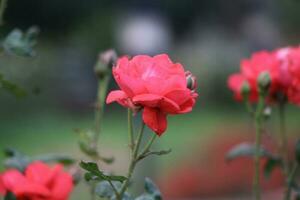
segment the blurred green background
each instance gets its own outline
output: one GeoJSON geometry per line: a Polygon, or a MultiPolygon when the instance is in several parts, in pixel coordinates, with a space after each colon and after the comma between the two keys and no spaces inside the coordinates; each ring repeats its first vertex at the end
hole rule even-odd
{"type": "MultiPolygon", "coordinates": [[[[36,58],[23,58],[0,53],[0,70],[9,80],[19,84],[30,93],[27,97],[19,99],[1,91],[0,104],[0,148],[13,147],[27,154],[34,155],[48,152],[69,154],[79,159],[86,158],[79,151],[77,146],[78,138],[74,132],[75,128],[88,129],[93,126],[93,106],[95,101],[97,82],[92,69],[99,53],[108,48],[115,48],[119,55],[155,54],[166,53],[175,61],[180,62],[198,77],[199,97],[194,112],[181,116],[170,116],[168,130],[156,143],[156,148],[173,149],[172,153],[164,157],[152,157],[139,167],[137,181],[142,181],[144,176],[150,176],[159,182],[170,171],[183,164],[187,160],[197,160],[210,154],[205,147],[219,137],[227,138],[235,134],[243,134],[244,130],[252,130],[251,121],[240,103],[236,103],[226,85],[227,75],[238,70],[240,59],[247,57],[254,51],[265,49],[272,49],[289,45],[298,45],[300,37],[300,0],[242,0],[238,1],[208,0],[197,1],[189,0],[184,1],[162,0],[67,0],[63,1],[29,0],[25,1],[9,0],[5,16],[5,24],[1,27],[0,34],[2,39],[15,27],[26,29],[32,25],[37,25],[41,31],[38,41],[36,58]]],[[[103,129],[99,143],[104,155],[115,155],[116,163],[111,166],[103,166],[106,170],[111,168],[117,172],[125,172],[128,159],[127,149],[126,110],[117,105],[106,106],[103,129]]],[[[299,123],[300,115],[299,108],[290,106],[288,110],[289,130],[293,136],[299,134],[299,123]]],[[[271,131],[275,134],[278,127],[276,109],[269,125],[271,131]]],[[[79,188],[84,187],[84,183],[76,189],[72,199],[82,199],[88,195],[79,188]]],[[[116,88],[115,81],[111,81],[110,88],[116,88]]]]}

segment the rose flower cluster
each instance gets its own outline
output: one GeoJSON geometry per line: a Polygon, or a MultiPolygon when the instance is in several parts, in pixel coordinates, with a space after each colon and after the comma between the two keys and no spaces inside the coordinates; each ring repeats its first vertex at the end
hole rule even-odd
{"type": "Polygon", "coordinates": [[[123,106],[137,111],[143,109],[143,116],[142,116],[144,123],[158,135],[160,135],[164,133],[167,127],[167,114],[183,114],[191,111],[198,95],[195,91],[196,87],[195,77],[189,72],[185,72],[183,66],[179,63],[173,63],[166,54],[163,54],[152,57],[143,55],[134,56],[131,60],[127,57],[123,57],[118,60],[116,65],[113,69],[113,75],[120,89],[111,92],[107,98],[107,104],[116,101],[123,106]]]}
{"type": "Polygon", "coordinates": [[[15,169],[10,169],[0,174],[0,196],[5,195],[9,192],[11,192],[15,195],[18,200],[68,200],[69,195],[73,188],[73,180],[71,176],[67,173],[63,171],[63,166],[59,164],[56,165],[52,168],[40,161],[36,161],[28,165],[24,173],[22,173],[15,169]]]}
{"type": "Polygon", "coordinates": [[[250,59],[245,59],[241,61],[241,69],[240,73],[237,73],[230,76],[228,80],[228,85],[230,89],[234,92],[234,95],[237,100],[242,100],[242,90],[243,84],[247,83],[250,88],[249,100],[252,102],[257,102],[258,98],[258,94],[257,81],[260,74],[264,72],[268,72],[270,76],[271,80],[271,84],[269,90],[268,99],[267,97],[268,102],[277,102],[283,99],[293,104],[300,105],[300,47],[289,47],[285,48],[281,48],[271,52],[267,51],[263,51],[257,52],[252,55],[250,59]]]}

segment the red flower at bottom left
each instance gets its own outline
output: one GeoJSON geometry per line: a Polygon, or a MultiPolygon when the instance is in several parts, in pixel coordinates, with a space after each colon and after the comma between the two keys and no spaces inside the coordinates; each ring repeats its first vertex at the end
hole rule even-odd
{"type": "Polygon", "coordinates": [[[18,200],[67,200],[73,188],[73,180],[70,174],[63,171],[63,165],[57,164],[52,167],[50,167],[42,162],[37,161],[28,165],[24,173],[22,173],[15,169],[10,169],[0,174],[0,195],[4,195],[8,192],[12,192],[18,200]]]}

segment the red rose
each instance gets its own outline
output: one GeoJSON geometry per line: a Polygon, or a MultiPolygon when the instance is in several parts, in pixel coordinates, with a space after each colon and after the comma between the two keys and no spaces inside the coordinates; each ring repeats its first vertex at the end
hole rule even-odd
{"type": "Polygon", "coordinates": [[[296,47],[292,48],[286,48],[286,57],[285,62],[290,74],[290,84],[288,88],[287,93],[288,100],[292,103],[297,104],[295,105],[300,105],[300,47],[296,47]]]}
{"type": "Polygon", "coordinates": [[[115,79],[121,90],[112,91],[107,98],[107,104],[116,101],[123,106],[136,109],[143,108],[143,122],[160,136],[167,129],[167,114],[180,114],[190,112],[194,106],[197,95],[195,91],[195,82],[190,80],[188,85],[187,79],[195,78],[189,73],[186,74],[181,64],[179,63],[173,63],[166,54],[163,54],[152,57],[143,55],[136,56],[129,60],[127,57],[123,57],[118,60],[117,64],[113,69],[113,74],[115,79]]]}
{"type": "Polygon", "coordinates": [[[279,71],[280,61],[276,58],[275,54],[265,51],[254,53],[250,59],[245,59],[241,61],[241,72],[238,74],[231,75],[228,80],[228,86],[235,94],[235,98],[236,96],[237,100],[242,100],[241,93],[241,88],[243,83],[246,82],[250,85],[250,93],[249,98],[251,102],[256,102],[258,99],[258,91],[257,82],[259,75],[263,72],[268,72],[271,78],[271,85],[269,91],[269,99],[273,99],[273,96],[280,90],[279,71]]]}
{"type": "Polygon", "coordinates": [[[4,194],[8,191],[14,193],[18,200],[24,200],[28,199],[33,200],[66,200],[71,192],[73,187],[73,183],[72,178],[69,174],[63,171],[63,166],[58,164],[51,168],[45,164],[39,161],[29,164],[23,175],[19,170],[11,169],[6,171],[0,175],[0,193],[4,194]]]}

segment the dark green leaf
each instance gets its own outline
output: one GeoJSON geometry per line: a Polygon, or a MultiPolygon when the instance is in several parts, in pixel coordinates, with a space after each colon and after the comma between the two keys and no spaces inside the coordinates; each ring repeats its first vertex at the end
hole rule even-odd
{"type": "Polygon", "coordinates": [[[11,192],[9,192],[5,195],[4,200],[17,200],[16,196],[11,192]]]}
{"type": "Polygon", "coordinates": [[[273,159],[271,158],[267,160],[267,162],[264,167],[264,174],[265,178],[270,178],[270,176],[273,170],[277,167],[281,167],[282,163],[283,162],[279,159],[273,159]]]}
{"type": "MultiPolygon", "coordinates": [[[[254,156],[255,154],[256,148],[255,150],[255,145],[247,143],[242,143],[235,146],[228,152],[226,156],[226,160],[230,161],[236,158],[241,157],[250,156],[254,156]]],[[[262,147],[260,149],[260,156],[263,157],[272,158],[277,159],[277,157],[273,155],[273,154],[262,147]]]]}
{"type": "Polygon", "coordinates": [[[2,74],[0,74],[0,89],[2,88],[7,91],[14,95],[18,98],[23,97],[27,95],[26,91],[21,88],[17,85],[5,79],[4,78],[2,74]]]}
{"type": "Polygon", "coordinates": [[[299,165],[300,163],[300,140],[298,140],[296,144],[295,151],[295,156],[298,163],[299,165]]]}
{"type": "Polygon", "coordinates": [[[156,151],[149,151],[143,154],[138,157],[138,160],[141,160],[148,156],[153,155],[160,155],[158,156],[163,155],[169,154],[172,150],[170,149],[166,150],[156,151]]]}
{"type": "Polygon", "coordinates": [[[26,33],[23,32],[19,29],[15,29],[8,34],[3,43],[4,48],[7,52],[18,56],[31,57],[35,55],[35,51],[33,49],[36,43],[36,39],[39,32],[39,29],[36,27],[30,27],[26,32],[26,33]]]}
{"type": "Polygon", "coordinates": [[[127,178],[123,176],[110,175],[106,175],[101,171],[99,169],[97,164],[92,162],[85,162],[81,161],[80,166],[87,171],[88,171],[85,176],[86,180],[102,180],[113,181],[117,181],[122,182],[126,180],[127,178]]]}

